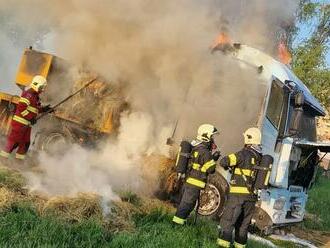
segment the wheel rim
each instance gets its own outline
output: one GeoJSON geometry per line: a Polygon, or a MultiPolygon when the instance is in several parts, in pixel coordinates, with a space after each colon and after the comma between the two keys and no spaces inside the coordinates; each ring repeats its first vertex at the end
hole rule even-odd
{"type": "Polygon", "coordinates": [[[63,149],[64,145],[68,143],[66,137],[61,133],[51,133],[46,137],[42,143],[41,149],[44,151],[49,152],[58,152],[63,149]]]}
{"type": "Polygon", "coordinates": [[[206,216],[214,214],[218,209],[220,205],[221,201],[221,197],[220,192],[216,186],[212,184],[208,184],[205,189],[201,191],[200,198],[200,203],[198,211],[199,214],[202,215],[206,216]]]}

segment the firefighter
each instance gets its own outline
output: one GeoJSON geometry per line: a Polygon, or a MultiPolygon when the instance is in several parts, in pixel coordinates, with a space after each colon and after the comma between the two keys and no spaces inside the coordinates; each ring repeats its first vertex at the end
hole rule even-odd
{"type": "Polygon", "coordinates": [[[49,105],[42,107],[39,98],[39,94],[42,93],[47,84],[46,78],[37,74],[31,81],[30,88],[22,92],[21,96],[18,103],[13,117],[11,123],[11,129],[9,134],[7,138],[7,142],[5,148],[0,152],[0,156],[4,158],[8,158],[12,151],[17,148],[16,155],[16,159],[23,160],[25,159],[25,155],[29,148],[30,144],[31,126],[36,123],[36,118],[39,113],[44,112],[51,111],[49,105]]]}
{"type": "Polygon", "coordinates": [[[243,133],[245,146],[242,150],[224,157],[220,161],[220,166],[224,167],[227,171],[230,168],[233,174],[230,183],[230,190],[224,211],[221,217],[220,222],[221,229],[217,243],[221,247],[231,247],[233,229],[235,231],[234,248],[246,248],[248,228],[255,208],[257,197],[254,191],[251,187],[253,179],[252,177],[253,167],[258,165],[260,162],[262,157],[261,152],[261,131],[257,128],[249,128],[243,133]]]}
{"type": "MultiPolygon", "coordinates": [[[[218,130],[212,125],[208,124],[202,124],[198,129],[197,139],[191,142],[192,148],[190,156],[191,157],[190,161],[191,169],[188,174],[184,188],[182,197],[177,209],[175,216],[173,218],[173,223],[181,225],[185,224],[187,218],[195,206],[200,194],[200,190],[205,188],[207,180],[208,174],[211,174],[215,172],[216,162],[220,156],[220,152],[211,153],[216,146],[214,142],[214,135],[218,134],[218,130]]],[[[178,175],[185,177],[183,173],[178,175]]]]}

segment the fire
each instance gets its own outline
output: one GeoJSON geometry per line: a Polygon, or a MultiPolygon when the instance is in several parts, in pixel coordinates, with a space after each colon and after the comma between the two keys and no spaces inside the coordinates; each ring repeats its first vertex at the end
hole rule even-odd
{"type": "Polygon", "coordinates": [[[221,32],[217,37],[213,44],[211,48],[214,49],[221,46],[227,46],[231,44],[231,40],[229,36],[229,35],[224,32],[221,32]]]}
{"type": "Polygon", "coordinates": [[[286,45],[283,41],[281,41],[278,46],[278,57],[280,61],[281,63],[282,61],[282,63],[287,65],[291,63],[292,59],[292,57],[286,45]]]}

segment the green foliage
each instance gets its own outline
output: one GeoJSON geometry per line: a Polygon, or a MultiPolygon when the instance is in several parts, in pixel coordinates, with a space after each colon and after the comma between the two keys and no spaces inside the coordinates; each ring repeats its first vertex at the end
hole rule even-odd
{"type": "Polygon", "coordinates": [[[314,215],[314,218],[308,219],[303,223],[306,228],[325,231],[330,231],[330,214],[329,210],[330,202],[330,180],[325,177],[320,177],[316,182],[314,186],[309,193],[307,205],[307,212],[314,215]]]}
{"type": "Polygon", "coordinates": [[[298,20],[302,22],[304,22],[308,21],[312,18],[317,14],[317,8],[319,4],[314,2],[312,2],[309,0],[301,0],[300,3],[298,11],[298,20]]]}
{"type": "MultiPolygon", "coordinates": [[[[330,29],[330,4],[325,4],[320,1],[301,0],[299,9],[297,15],[297,22],[296,26],[307,25],[312,27],[312,32],[307,35],[293,50],[293,61],[292,66],[294,71],[301,80],[310,88],[312,92],[326,107],[330,107],[330,80],[329,82],[330,72],[329,68],[326,68],[326,64],[325,57],[329,49],[330,29]]],[[[288,45],[292,48],[292,43],[288,45]]],[[[293,36],[297,34],[296,30],[293,36]]]]}

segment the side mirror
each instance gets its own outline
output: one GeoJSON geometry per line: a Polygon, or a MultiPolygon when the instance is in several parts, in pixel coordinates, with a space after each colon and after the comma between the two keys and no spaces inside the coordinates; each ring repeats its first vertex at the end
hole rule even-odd
{"type": "Polygon", "coordinates": [[[300,91],[295,94],[294,99],[295,103],[291,121],[290,126],[289,132],[290,136],[292,136],[297,135],[299,130],[301,119],[302,119],[303,111],[304,97],[303,92],[300,91]]]}
{"type": "Polygon", "coordinates": [[[295,96],[295,107],[301,107],[304,103],[304,96],[303,92],[300,91],[296,93],[295,96]]]}

